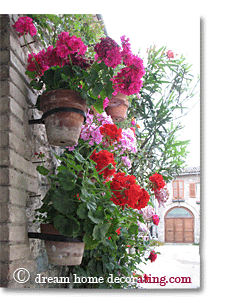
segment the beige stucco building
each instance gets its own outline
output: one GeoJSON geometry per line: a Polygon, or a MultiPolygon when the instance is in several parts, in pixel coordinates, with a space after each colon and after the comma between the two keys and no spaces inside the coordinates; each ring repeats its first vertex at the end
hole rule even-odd
{"type": "Polygon", "coordinates": [[[187,167],[169,183],[167,185],[169,192],[169,198],[164,207],[160,207],[156,206],[156,211],[160,218],[159,226],[152,226],[152,233],[154,238],[158,238],[159,241],[167,243],[199,243],[200,239],[200,167],[187,167]]]}

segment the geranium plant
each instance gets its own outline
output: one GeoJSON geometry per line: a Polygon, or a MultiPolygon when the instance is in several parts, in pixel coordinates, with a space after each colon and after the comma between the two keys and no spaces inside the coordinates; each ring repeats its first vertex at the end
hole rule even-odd
{"type": "MultiPolygon", "coordinates": [[[[126,176],[126,172],[120,173],[116,173],[116,159],[120,159],[124,142],[126,137],[122,135],[125,131],[113,124],[111,118],[104,113],[100,115],[94,116],[88,113],[87,122],[82,128],[80,143],[76,146],[69,148],[60,156],[55,155],[61,164],[57,169],[57,174],[52,174],[43,166],[38,166],[37,170],[41,173],[47,176],[51,183],[51,187],[43,200],[43,206],[38,210],[39,214],[37,218],[41,221],[53,223],[56,228],[63,234],[70,236],[84,235],[84,239],[89,247],[93,247],[98,244],[100,237],[96,236],[96,230],[101,229],[100,234],[105,237],[107,230],[114,221],[109,221],[109,217],[113,219],[116,205],[121,205],[123,209],[127,208],[140,209],[147,205],[150,196],[145,190],[138,185],[134,176],[126,176]],[[119,174],[122,183],[120,190],[115,188],[119,174]],[[124,204],[122,206],[120,198],[116,199],[116,197],[120,192],[124,204]],[[133,181],[128,182],[129,178],[133,181]]],[[[137,226],[138,214],[134,211],[134,222],[137,226]]],[[[121,169],[127,170],[127,165],[121,166],[121,169]]],[[[121,226],[115,225],[115,231],[121,226]]],[[[124,151],[129,151],[129,145],[127,147],[124,151]]]]}
{"type": "MultiPolygon", "coordinates": [[[[151,183],[148,179],[146,189],[139,185],[135,176],[128,174],[129,167],[121,161],[122,157],[136,151],[136,138],[132,129],[121,129],[117,127],[106,113],[93,115],[88,112],[86,125],[82,126],[81,138],[76,146],[70,147],[60,156],[54,155],[61,162],[55,173],[48,170],[44,165],[38,166],[37,170],[48,178],[51,186],[43,200],[43,205],[37,210],[36,219],[45,223],[52,223],[60,233],[71,237],[82,236],[85,243],[85,249],[82,264],[75,268],[69,268],[72,272],[82,276],[102,276],[107,277],[112,273],[117,276],[133,276],[139,265],[143,261],[144,253],[150,243],[141,236],[141,226],[145,221],[141,211],[148,205],[153,187],[156,187],[154,179],[151,183]],[[129,132],[130,136],[125,135],[129,132]]],[[[122,285],[106,283],[100,287],[129,287],[128,282],[122,285]]],[[[163,180],[161,176],[155,180],[163,180]]],[[[90,287],[99,287],[96,285],[91,285],[90,287]]],[[[87,284],[80,287],[89,287],[87,284]]]]}
{"type": "MultiPolygon", "coordinates": [[[[109,37],[103,38],[94,46],[95,58],[85,57],[88,46],[84,44],[81,38],[64,31],[59,34],[55,43],[55,47],[51,45],[37,53],[32,52],[26,38],[27,34],[36,35],[36,29],[30,17],[20,17],[13,26],[19,33],[19,35],[24,37],[25,44],[28,48],[29,52],[27,69],[26,73],[32,80],[30,84],[34,89],[46,91],[61,89],[69,89],[78,91],[87,102],[88,106],[94,105],[95,108],[100,114],[103,110],[103,101],[107,98],[111,98],[113,94],[120,92],[128,96],[138,93],[142,85],[142,78],[145,72],[142,59],[137,56],[132,54],[129,41],[125,36],[121,37],[121,48],[114,40],[109,37]]],[[[37,101],[37,105],[39,109],[40,95],[37,101]]]]}

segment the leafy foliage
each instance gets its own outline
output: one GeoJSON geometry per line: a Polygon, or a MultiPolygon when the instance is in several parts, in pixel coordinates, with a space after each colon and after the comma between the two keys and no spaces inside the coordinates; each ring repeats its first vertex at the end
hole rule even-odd
{"type": "MultiPolygon", "coordinates": [[[[103,104],[102,102],[106,97],[111,98],[114,90],[113,90],[111,78],[113,74],[112,68],[107,67],[103,61],[99,65],[96,61],[88,72],[82,69],[78,66],[65,65],[62,67],[56,66],[49,69],[45,71],[43,75],[38,79],[31,81],[30,85],[35,89],[41,90],[44,84],[46,85],[46,91],[52,90],[63,89],[67,89],[76,90],[80,92],[82,98],[86,100],[88,105],[90,106],[94,104],[95,109],[99,112],[103,112],[103,104]],[[107,83],[106,84],[105,79],[107,79],[107,83]],[[80,90],[80,86],[82,87],[80,90]]],[[[40,108],[39,101],[40,103],[40,94],[37,101],[37,107],[40,108]]],[[[26,74],[31,73],[27,71],[26,74]]]]}
{"type": "Polygon", "coordinates": [[[114,204],[110,199],[112,194],[109,185],[110,181],[106,182],[103,177],[96,171],[95,164],[90,158],[91,152],[89,154],[89,143],[82,140],[82,145],[73,152],[64,152],[62,156],[54,155],[61,162],[55,174],[52,173],[43,166],[38,166],[37,170],[48,178],[50,184],[50,188],[42,201],[43,205],[38,209],[36,218],[41,222],[49,223],[53,223],[55,227],[60,233],[70,237],[83,236],[86,250],[97,248],[99,244],[109,246],[108,239],[110,237],[113,242],[118,240],[118,235],[115,231],[119,229],[121,233],[129,234],[130,238],[135,237],[138,233],[138,229],[137,220],[142,217],[136,213],[133,209],[122,209],[114,204]]]}
{"type": "Polygon", "coordinates": [[[96,18],[96,15],[88,14],[30,14],[26,16],[30,16],[35,22],[39,38],[46,48],[50,45],[54,46],[58,36],[61,32],[65,31],[70,33],[70,35],[74,35],[81,38],[84,43],[89,46],[98,42],[100,38],[104,36],[104,26],[101,21],[96,18]]]}
{"type": "Polygon", "coordinates": [[[141,183],[151,171],[155,171],[163,175],[164,179],[168,181],[172,178],[173,174],[178,173],[183,166],[187,155],[187,148],[189,140],[184,141],[178,140],[178,133],[184,127],[179,123],[175,123],[176,112],[182,112],[187,101],[194,96],[198,81],[193,88],[191,86],[194,79],[191,73],[191,67],[185,62],[185,58],[181,57],[176,59],[169,60],[166,54],[166,48],[163,47],[156,51],[155,47],[151,47],[148,51],[148,57],[143,86],[140,92],[140,96],[131,100],[132,105],[129,110],[128,117],[130,118],[135,117],[136,123],[140,125],[140,128],[136,128],[136,133],[138,145],[138,152],[135,156],[130,173],[135,174],[140,178],[141,183]]]}

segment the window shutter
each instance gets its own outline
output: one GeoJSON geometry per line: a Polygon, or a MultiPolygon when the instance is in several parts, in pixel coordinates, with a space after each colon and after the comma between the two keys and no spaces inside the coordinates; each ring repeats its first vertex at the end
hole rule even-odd
{"type": "Polygon", "coordinates": [[[173,199],[178,199],[178,181],[173,181],[173,199]]]}
{"type": "Polygon", "coordinates": [[[179,181],[179,199],[183,199],[184,197],[184,181],[179,181]]]}
{"type": "Polygon", "coordinates": [[[196,184],[194,183],[190,183],[189,186],[190,198],[195,198],[196,196],[196,184]]]}

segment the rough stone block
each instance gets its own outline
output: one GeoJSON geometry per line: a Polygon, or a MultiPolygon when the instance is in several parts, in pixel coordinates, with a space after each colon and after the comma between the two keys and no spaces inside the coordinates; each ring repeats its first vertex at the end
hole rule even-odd
{"type": "Polygon", "coordinates": [[[10,185],[16,187],[14,188],[23,189],[32,192],[37,193],[38,191],[38,181],[37,179],[26,175],[11,168],[2,168],[1,174],[0,177],[0,185],[4,185],[6,186],[10,185]]]}
{"type": "Polygon", "coordinates": [[[0,105],[0,110],[1,114],[6,113],[13,113],[22,123],[24,120],[24,109],[13,99],[8,96],[6,96],[2,98],[0,105]]]}
{"type": "Polygon", "coordinates": [[[25,190],[21,190],[14,188],[10,186],[1,186],[0,189],[1,203],[4,204],[10,204],[18,206],[25,206],[28,195],[25,190]]]}
{"type": "Polygon", "coordinates": [[[9,264],[7,263],[0,262],[0,286],[3,287],[7,287],[8,283],[8,281],[9,275],[8,277],[9,271],[9,264]]]}
{"type": "Polygon", "coordinates": [[[0,68],[0,80],[9,79],[9,66],[5,65],[1,65],[0,68]]]}
{"type": "Polygon", "coordinates": [[[26,160],[22,157],[16,153],[12,150],[7,148],[5,149],[1,148],[3,149],[0,149],[0,165],[7,166],[15,168],[32,176],[36,178],[38,174],[36,170],[36,165],[26,160]]]}
{"type": "Polygon", "coordinates": [[[30,254],[30,250],[28,245],[24,244],[20,244],[16,245],[10,245],[9,254],[9,260],[12,261],[25,259],[27,260],[29,258],[30,254]]]}
{"type": "Polygon", "coordinates": [[[21,224],[25,223],[26,225],[26,219],[25,208],[20,207],[16,206],[9,205],[8,210],[9,215],[8,220],[11,223],[21,224]]]}
{"type": "Polygon", "coordinates": [[[8,225],[9,231],[9,239],[7,239],[11,242],[18,242],[25,243],[27,239],[27,233],[26,226],[24,225],[18,225],[9,223],[8,225]]]}
{"type": "Polygon", "coordinates": [[[0,261],[7,262],[9,261],[9,257],[10,245],[7,243],[1,243],[1,248],[0,261]]]}

